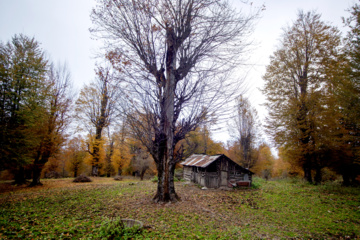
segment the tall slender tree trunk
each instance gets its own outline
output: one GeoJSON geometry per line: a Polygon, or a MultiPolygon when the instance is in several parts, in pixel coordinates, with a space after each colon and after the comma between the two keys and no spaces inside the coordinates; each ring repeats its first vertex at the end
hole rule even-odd
{"type": "Polygon", "coordinates": [[[304,178],[307,182],[312,183],[312,170],[311,172],[312,168],[311,163],[308,159],[309,159],[305,153],[305,163],[303,164],[304,178]]]}
{"type": "Polygon", "coordinates": [[[99,125],[96,129],[95,141],[94,142],[92,155],[93,159],[92,166],[92,176],[97,177],[99,173],[100,154],[100,144],[102,131],[102,127],[99,127],[99,125]]]}
{"type": "Polygon", "coordinates": [[[322,179],[322,169],[320,161],[318,158],[319,157],[315,157],[314,161],[315,165],[315,172],[316,170],[314,180],[316,185],[322,184],[321,183],[322,179]]]}
{"type": "Polygon", "coordinates": [[[92,176],[96,177],[98,176],[99,160],[100,160],[99,153],[99,144],[97,140],[96,139],[93,147],[93,152],[92,156],[93,154],[92,169],[92,176]]]}
{"type": "Polygon", "coordinates": [[[76,178],[78,173],[78,168],[76,166],[74,169],[74,178],[76,178]]]}
{"type": "Polygon", "coordinates": [[[315,178],[314,176],[315,184],[317,185],[321,184],[322,178],[322,173],[321,168],[317,166],[316,169],[315,178]]]}

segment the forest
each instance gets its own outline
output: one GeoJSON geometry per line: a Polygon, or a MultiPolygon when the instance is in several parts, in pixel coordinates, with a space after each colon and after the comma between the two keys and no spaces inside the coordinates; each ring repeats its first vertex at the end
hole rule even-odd
{"type": "Polygon", "coordinates": [[[261,91],[266,98],[267,117],[261,122],[258,112],[247,96],[245,80],[237,74],[238,68],[245,64],[243,57],[251,45],[250,36],[265,7],[260,7],[248,15],[232,7],[231,2],[220,0],[159,0],[155,1],[99,0],[90,15],[93,26],[90,30],[93,37],[103,41],[101,55],[94,69],[96,79],[83,85],[79,93],[73,90],[73,80],[66,64],[54,63],[34,37],[18,34],[0,45],[0,203],[1,207],[0,238],[53,238],[61,232],[65,239],[84,237],[89,238],[118,239],[101,225],[101,216],[111,218],[120,211],[120,216],[137,218],[147,223],[144,232],[116,233],[125,238],[185,238],[191,233],[184,230],[189,212],[179,213],[195,203],[197,213],[190,239],[205,239],[208,230],[212,238],[360,238],[359,220],[360,141],[360,5],[356,3],[349,9],[350,17],[342,19],[348,31],[344,33],[322,20],[319,12],[299,10],[292,23],[283,28],[277,48],[270,57],[270,62],[263,77],[264,85],[261,91]],[[182,180],[182,162],[194,153],[210,155],[223,154],[256,175],[252,188],[226,192],[211,190],[203,194],[197,187],[182,180]],[[62,219],[71,218],[72,229],[55,219],[40,220],[47,212],[40,205],[48,200],[76,211],[77,219],[69,213],[60,213],[55,208],[48,211],[62,219]],[[218,125],[226,126],[232,139],[225,142],[214,140],[213,131],[218,125]],[[85,220],[85,215],[75,205],[90,198],[94,200],[94,208],[83,207],[94,220],[85,220]],[[300,216],[308,207],[309,201],[315,201],[311,207],[318,214],[334,213],[332,217],[321,219],[314,215],[300,216]],[[78,178],[93,181],[77,189],[72,181],[78,178]],[[59,228],[53,230],[39,228],[48,221],[59,228]],[[305,198],[293,199],[299,206],[293,206],[289,198],[292,193],[305,198]],[[296,223],[291,224],[277,221],[276,214],[296,223]],[[112,198],[129,206],[128,210],[112,202],[112,198]],[[148,210],[158,202],[163,208],[148,210]],[[283,211],[290,208],[294,215],[288,215],[283,211]],[[21,210],[21,202],[31,210],[21,210]],[[248,214],[246,218],[238,217],[244,213],[248,214]],[[284,224],[288,224],[286,230],[280,227],[284,224]],[[221,222],[217,229],[215,220],[221,222]],[[310,228],[315,221],[317,228],[310,228]],[[106,203],[102,209],[100,202],[106,203]]]}

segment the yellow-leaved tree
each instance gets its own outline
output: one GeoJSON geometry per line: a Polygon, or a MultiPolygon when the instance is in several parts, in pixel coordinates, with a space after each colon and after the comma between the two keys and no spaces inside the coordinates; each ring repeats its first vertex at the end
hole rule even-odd
{"type": "Polygon", "coordinates": [[[262,178],[268,179],[272,177],[274,172],[275,159],[271,152],[271,150],[269,146],[265,144],[261,144],[258,149],[257,159],[255,164],[251,170],[259,176],[264,177],[262,178]]]}
{"type": "Polygon", "coordinates": [[[320,20],[321,16],[315,12],[307,12],[299,11],[296,21],[290,26],[284,29],[280,45],[273,55],[264,75],[265,84],[263,91],[267,99],[266,105],[269,110],[269,117],[267,121],[267,127],[268,133],[279,146],[283,146],[288,153],[292,152],[293,163],[302,167],[305,179],[309,182],[313,182],[312,170],[316,170],[315,181],[318,184],[321,180],[321,169],[325,166],[328,150],[337,145],[330,139],[337,139],[341,134],[341,128],[338,122],[340,118],[335,110],[337,107],[332,100],[333,79],[338,76],[338,64],[341,40],[339,30],[320,20]]]}

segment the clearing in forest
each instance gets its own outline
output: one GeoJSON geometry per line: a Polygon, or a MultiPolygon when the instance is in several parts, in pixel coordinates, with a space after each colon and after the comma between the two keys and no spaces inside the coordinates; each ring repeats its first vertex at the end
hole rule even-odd
{"type": "Polygon", "coordinates": [[[51,238],[74,239],[83,239],[96,238],[102,235],[100,229],[104,221],[116,217],[136,219],[142,221],[145,227],[143,231],[132,237],[139,239],[145,238],[158,239],[168,238],[179,239],[240,239],[263,238],[360,238],[360,188],[342,187],[335,183],[319,186],[315,186],[293,180],[265,181],[256,177],[254,183],[259,189],[239,189],[231,191],[217,190],[202,190],[196,185],[177,181],[176,188],[182,199],[179,203],[155,204],[151,200],[156,191],[156,183],[149,181],[138,181],[134,179],[127,179],[123,181],[115,181],[111,178],[93,178],[93,182],[87,183],[72,183],[73,179],[43,180],[44,186],[31,188],[12,187],[7,183],[0,183],[0,239],[22,238],[43,239],[51,238]]]}

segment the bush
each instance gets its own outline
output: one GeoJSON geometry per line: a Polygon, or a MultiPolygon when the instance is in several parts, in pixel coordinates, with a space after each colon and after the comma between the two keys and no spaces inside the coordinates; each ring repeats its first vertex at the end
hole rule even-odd
{"type": "Polygon", "coordinates": [[[81,174],[81,175],[77,177],[72,181],[75,182],[92,182],[92,180],[88,177],[85,175],[81,174]]]}
{"type": "Polygon", "coordinates": [[[131,239],[136,238],[137,235],[141,234],[142,230],[142,224],[138,225],[137,224],[129,226],[126,221],[127,220],[123,220],[120,218],[116,218],[114,219],[106,219],[102,222],[97,234],[96,238],[99,239],[131,239]]]}
{"type": "Polygon", "coordinates": [[[261,186],[261,184],[257,182],[252,182],[251,187],[253,189],[259,189],[261,186]]]}
{"type": "Polygon", "coordinates": [[[257,189],[261,188],[262,183],[266,182],[265,181],[265,180],[259,177],[253,177],[253,178],[251,186],[252,189],[257,189]]]}

